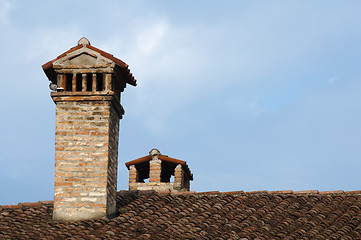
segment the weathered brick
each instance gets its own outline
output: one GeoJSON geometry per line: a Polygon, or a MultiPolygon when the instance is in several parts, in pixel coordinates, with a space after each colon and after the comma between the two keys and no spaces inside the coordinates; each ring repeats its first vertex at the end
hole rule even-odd
{"type": "Polygon", "coordinates": [[[95,172],[91,173],[92,172],[88,173],[88,176],[91,177],[106,177],[107,176],[107,172],[95,172]]]}
{"type": "Polygon", "coordinates": [[[84,168],[78,167],[62,167],[60,168],[59,166],[59,170],[63,170],[61,171],[72,173],[76,172],[80,172],[84,171],[84,168]]]}
{"type": "Polygon", "coordinates": [[[88,146],[90,143],[87,141],[83,141],[81,142],[76,142],[75,145],[80,146],[88,146]]]}
{"type": "Polygon", "coordinates": [[[105,147],[109,146],[109,143],[108,142],[104,142],[100,143],[93,142],[92,144],[91,142],[91,146],[99,148],[101,147],[105,147]]]}
{"type": "Polygon", "coordinates": [[[76,131],[75,134],[80,135],[88,135],[91,133],[88,131],[76,131]]]}
{"type": "Polygon", "coordinates": [[[83,147],[75,146],[67,146],[62,148],[64,149],[62,150],[69,151],[79,151],[83,150],[83,147]]]}
{"type": "Polygon", "coordinates": [[[61,136],[67,136],[72,135],[72,132],[68,131],[56,131],[56,135],[61,136]]]}
{"type": "Polygon", "coordinates": [[[78,112],[74,114],[77,114],[75,115],[82,116],[86,116],[89,114],[85,112],[78,112]]]}
{"type": "Polygon", "coordinates": [[[161,179],[159,178],[151,178],[150,176],[149,181],[150,182],[160,182],[161,179]]]}
{"type": "MultiPolygon", "coordinates": [[[[66,159],[63,160],[68,161],[74,161],[79,162],[83,160],[83,158],[82,157],[74,156],[67,156],[66,159]]],[[[76,163],[72,163],[70,164],[74,164],[76,163]]]]}
{"type": "Polygon", "coordinates": [[[72,186],[72,182],[55,182],[55,184],[53,185],[58,186],[72,186]]]}
{"type": "Polygon", "coordinates": [[[91,153],[91,156],[98,157],[96,156],[101,157],[106,157],[110,154],[107,152],[102,152],[104,153],[100,152],[95,152],[91,153]]]}
{"type": "Polygon", "coordinates": [[[105,136],[109,135],[109,132],[91,132],[90,135],[93,136],[105,136]]]}
{"type": "Polygon", "coordinates": [[[54,197],[71,197],[72,195],[72,193],[70,192],[61,192],[59,193],[54,193],[54,197]]]}
{"type": "Polygon", "coordinates": [[[85,150],[84,151],[94,152],[98,150],[99,149],[88,147],[83,149],[85,150]]]}
{"type": "Polygon", "coordinates": [[[64,180],[67,182],[79,182],[83,180],[79,178],[78,178],[65,178],[64,180]]]}
{"type": "Polygon", "coordinates": [[[74,123],[74,121],[56,121],[57,126],[68,125],[73,125],[74,123]]]}
{"type": "Polygon", "coordinates": [[[62,172],[56,171],[55,173],[55,177],[71,177],[75,174],[72,172],[62,172]]]}
{"type": "Polygon", "coordinates": [[[76,154],[80,156],[88,156],[91,154],[87,152],[77,152],[76,154]]]}
{"type": "Polygon", "coordinates": [[[104,162],[92,162],[88,165],[93,166],[108,166],[108,162],[106,161],[102,161],[104,162]]]}
{"type": "Polygon", "coordinates": [[[55,167],[59,170],[62,170],[62,167],[70,167],[74,166],[74,163],[66,161],[67,160],[62,160],[64,161],[58,161],[55,163],[55,167]]]}

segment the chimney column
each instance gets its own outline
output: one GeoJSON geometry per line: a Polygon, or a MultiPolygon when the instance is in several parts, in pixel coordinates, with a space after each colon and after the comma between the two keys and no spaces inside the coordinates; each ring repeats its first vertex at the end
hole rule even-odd
{"type": "Polygon", "coordinates": [[[174,182],[176,186],[180,189],[184,188],[183,187],[183,181],[184,179],[182,165],[180,164],[178,164],[175,169],[174,176],[174,182]]]}
{"type": "Polygon", "coordinates": [[[158,160],[158,155],[161,153],[156,149],[152,149],[150,152],[150,154],[152,158],[149,163],[150,164],[149,175],[149,182],[161,182],[161,162],[162,162],[159,158],[158,160]]]}
{"type": "Polygon", "coordinates": [[[136,183],[138,180],[138,172],[135,166],[136,165],[133,165],[129,166],[129,183],[136,183]]]}

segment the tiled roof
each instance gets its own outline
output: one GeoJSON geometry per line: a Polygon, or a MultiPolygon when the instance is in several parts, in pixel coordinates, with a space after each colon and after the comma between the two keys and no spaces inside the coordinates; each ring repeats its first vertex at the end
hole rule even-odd
{"type": "Polygon", "coordinates": [[[229,192],[225,193],[213,192],[198,193],[188,192],[181,194],[157,193],[146,191],[141,192],[133,191],[120,191],[117,197],[118,216],[113,219],[101,219],[72,222],[59,222],[51,220],[53,207],[52,202],[22,203],[18,205],[0,206],[0,239],[361,239],[361,191],[347,192],[338,191],[332,192],[305,191],[301,192],[283,191],[269,192],[265,191],[251,192],[229,192]]]}

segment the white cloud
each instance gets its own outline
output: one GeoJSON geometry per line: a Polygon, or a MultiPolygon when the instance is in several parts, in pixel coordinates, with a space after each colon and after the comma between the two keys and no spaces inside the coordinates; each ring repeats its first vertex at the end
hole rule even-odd
{"type": "Polygon", "coordinates": [[[59,55],[73,47],[77,45],[77,41],[82,37],[79,30],[75,27],[67,28],[68,29],[62,28],[37,29],[28,34],[28,39],[27,49],[26,53],[24,57],[31,61],[35,59],[44,59],[45,63],[55,58],[59,55]]]}
{"type": "Polygon", "coordinates": [[[156,25],[151,26],[150,28],[144,29],[142,33],[138,36],[137,41],[137,47],[142,54],[143,55],[150,55],[160,47],[163,39],[166,34],[168,26],[167,22],[163,21],[159,21],[156,25]]]}
{"type": "Polygon", "coordinates": [[[0,26],[5,26],[9,24],[10,24],[10,17],[9,15],[14,6],[13,5],[10,1],[4,0],[0,0],[0,26]]]}
{"type": "Polygon", "coordinates": [[[266,110],[260,103],[260,96],[257,94],[252,94],[242,93],[244,94],[235,95],[231,95],[228,100],[225,101],[225,109],[229,114],[236,115],[241,115],[243,119],[244,118],[249,119],[247,120],[252,120],[257,117],[266,112],[266,110]]]}
{"type": "Polygon", "coordinates": [[[334,76],[328,79],[328,83],[330,83],[330,84],[336,81],[336,79],[337,81],[339,77],[338,76],[334,76]]]}
{"type": "MultiPolygon", "coordinates": [[[[124,30],[113,35],[103,45],[98,47],[111,53],[115,56],[123,60],[130,65],[131,71],[138,81],[138,88],[131,92],[134,93],[131,97],[126,92],[126,98],[132,98],[127,104],[126,108],[130,109],[139,116],[148,116],[142,120],[143,127],[153,133],[164,133],[168,131],[170,126],[169,117],[181,107],[193,100],[196,95],[200,92],[204,93],[207,86],[211,86],[214,84],[205,84],[213,80],[205,75],[200,75],[207,65],[211,66],[211,59],[207,58],[208,53],[205,52],[200,40],[199,31],[205,31],[197,26],[176,26],[165,18],[160,16],[146,19],[137,19],[132,25],[132,29],[124,30]],[[128,42],[124,41],[123,35],[128,36],[128,42]]],[[[125,91],[129,92],[128,87],[125,91]]]]}

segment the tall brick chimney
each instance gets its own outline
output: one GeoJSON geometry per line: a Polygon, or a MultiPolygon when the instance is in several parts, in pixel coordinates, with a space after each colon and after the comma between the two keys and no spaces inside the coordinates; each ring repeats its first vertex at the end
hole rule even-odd
{"type": "Polygon", "coordinates": [[[116,212],[116,191],[117,181],[119,122],[124,112],[120,102],[120,94],[128,84],[136,86],[136,81],[130,72],[127,64],[107,53],[92,46],[86,38],[81,38],[77,45],[41,67],[50,80],[51,96],[56,105],[55,165],[54,209],[53,216],[54,220],[78,220],[105,217],[112,217],[116,212]]]}

